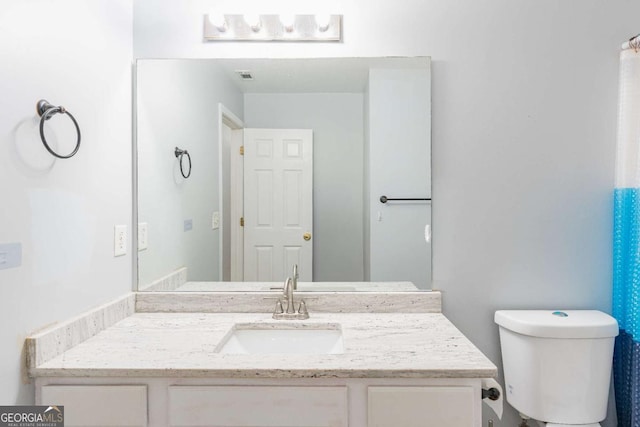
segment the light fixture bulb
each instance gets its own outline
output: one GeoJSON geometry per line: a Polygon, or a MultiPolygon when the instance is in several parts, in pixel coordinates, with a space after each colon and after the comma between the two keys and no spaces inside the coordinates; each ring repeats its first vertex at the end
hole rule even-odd
{"type": "Polygon", "coordinates": [[[318,26],[319,31],[321,32],[325,32],[329,29],[331,22],[331,15],[327,14],[317,14],[316,16],[315,14],[315,19],[318,26]]]}
{"type": "Polygon", "coordinates": [[[225,32],[227,29],[227,24],[225,16],[223,14],[215,13],[209,13],[208,16],[209,22],[220,32],[225,32]]]}
{"type": "Polygon", "coordinates": [[[294,30],[294,26],[296,18],[295,15],[291,14],[281,14],[279,17],[280,21],[287,32],[291,32],[294,30]]]}
{"type": "Polygon", "coordinates": [[[262,26],[261,20],[259,15],[255,14],[246,14],[248,15],[244,15],[244,19],[247,24],[248,24],[252,31],[256,32],[260,31],[260,30],[262,26]]]}

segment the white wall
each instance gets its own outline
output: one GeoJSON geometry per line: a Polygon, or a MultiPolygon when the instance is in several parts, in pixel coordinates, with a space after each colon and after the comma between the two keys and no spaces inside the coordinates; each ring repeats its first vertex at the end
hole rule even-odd
{"type": "Polygon", "coordinates": [[[431,172],[430,73],[428,68],[420,69],[372,69],[369,73],[368,93],[369,105],[369,129],[367,142],[370,162],[368,176],[369,205],[365,208],[369,210],[370,268],[370,281],[404,280],[413,282],[420,289],[431,289],[431,245],[425,241],[424,234],[425,225],[430,224],[431,214],[431,203],[392,201],[382,204],[379,198],[384,195],[390,198],[431,198],[431,172]]]}
{"type": "MultiPolygon", "coordinates": [[[[573,308],[590,307],[611,310],[612,198],[617,97],[618,49],[621,42],[638,33],[640,2],[629,0],[484,0],[408,0],[400,3],[381,0],[327,0],[313,4],[281,0],[270,1],[268,11],[314,12],[321,9],[344,14],[344,42],[331,44],[202,43],[202,15],[213,6],[210,1],[136,0],[135,55],[139,57],[276,57],[422,55],[432,56],[433,118],[433,271],[435,288],[443,290],[444,313],[492,360],[500,365],[498,333],[492,319],[497,308],[554,307],[573,308]]],[[[256,0],[219,0],[215,9],[225,12],[265,11],[264,3],[256,0]]],[[[508,411],[500,426],[516,425],[515,411],[508,411]]]]}
{"type": "MultiPolygon", "coordinates": [[[[0,405],[33,404],[33,387],[22,379],[22,347],[26,335],[49,324],[66,319],[131,291],[131,244],[127,256],[113,258],[114,224],[126,225],[131,233],[131,104],[132,0],[57,0],[16,0],[3,2],[0,11],[0,161],[0,187],[2,194],[0,213],[0,243],[22,242],[22,266],[0,272],[0,405]],[[76,156],[66,160],[56,160],[46,152],[39,138],[35,113],[36,102],[42,98],[66,107],[77,119],[82,133],[82,144],[76,156]]],[[[67,116],[56,116],[47,122],[47,131],[52,143],[65,152],[71,151],[75,135],[71,133],[67,116]]]]}
{"type": "Polygon", "coordinates": [[[359,93],[298,94],[245,94],[245,126],[257,128],[278,128],[313,129],[314,134],[313,211],[314,218],[313,235],[313,281],[364,281],[363,222],[363,95],[359,93]]]}
{"type": "MultiPolygon", "coordinates": [[[[220,177],[218,137],[218,103],[222,103],[237,116],[242,117],[243,103],[242,94],[217,65],[206,61],[144,60],[137,63],[138,76],[137,85],[138,124],[137,128],[139,221],[148,223],[148,249],[139,252],[139,269],[140,285],[148,284],[183,266],[187,267],[188,280],[217,280],[220,271],[219,258],[221,229],[212,230],[212,213],[220,210],[219,201],[220,177]],[[182,177],[174,152],[175,146],[188,150],[192,160],[192,172],[187,180],[182,177]],[[185,231],[184,220],[192,220],[192,230],[185,231]]],[[[184,160],[185,174],[188,161],[184,160]]]]}

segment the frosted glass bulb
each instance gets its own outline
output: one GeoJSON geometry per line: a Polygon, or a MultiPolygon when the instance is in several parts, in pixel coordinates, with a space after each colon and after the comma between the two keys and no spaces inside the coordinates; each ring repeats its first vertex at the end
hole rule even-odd
{"type": "Polygon", "coordinates": [[[331,15],[327,14],[319,14],[315,16],[315,18],[316,22],[320,31],[323,32],[327,31],[330,25],[331,21],[331,15]]]}
{"type": "Polygon", "coordinates": [[[262,25],[261,23],[260,16],[256,14],[247,14],[249,15],[244,15],[244,19],[247,24],[249,25],[252,30],[252,31],[256,32],[260,31],[262,25]]]}
{"type": "Polygon", "coordinates": [[[295,22],[295,15],[291,14],[281,14],[279,18],[284,28],[287,32],[289,32],[293,31],[295,22]]]}
{"type": "Polygon", "coordinates": [[[227,23],[224,15],[223,14],[215,13],[211,13],[208,15],[209,21],[219,32],[225,32],[227,29],[227,23]]]}

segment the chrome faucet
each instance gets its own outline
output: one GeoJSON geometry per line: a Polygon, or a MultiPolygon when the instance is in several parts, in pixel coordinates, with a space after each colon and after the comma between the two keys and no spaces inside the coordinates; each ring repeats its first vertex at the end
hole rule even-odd
{"type": "Polygon", "coordinates": [[[272,317],[277,320],[292,320],[299,319],[301,320],[310,318],[307,310],[305,301],[301,300],[296,312],[294,297],[294,280],[290,277],[286,279],[284,286],[284,294],[283,299],[279,299],[276,303],[275,310],[272,317]],[[286,311],[283,306],[283,300],[286,301],[286,311]]]}

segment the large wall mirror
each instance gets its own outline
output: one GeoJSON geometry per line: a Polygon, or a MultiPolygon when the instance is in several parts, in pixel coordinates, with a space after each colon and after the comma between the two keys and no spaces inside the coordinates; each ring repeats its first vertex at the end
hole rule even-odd
{"type": "Polygon", "coordinates": [[[136,126],[138,221],[138,291],[227,291],[268,290],[281,284],[297,264],[300,290],[344,291],[373,290],[401,291],[431,288],[431,117],[430,62],[428,57],[387,58],[138,60],[136,66],[136,126]]]}

